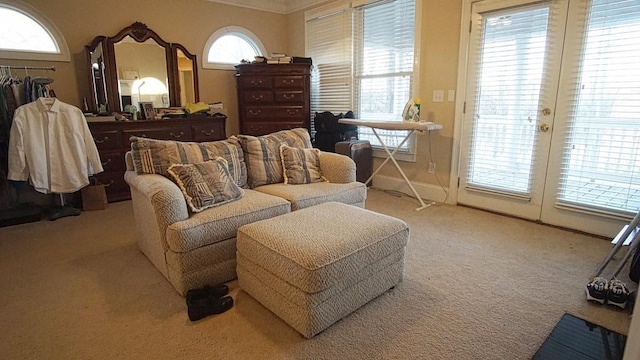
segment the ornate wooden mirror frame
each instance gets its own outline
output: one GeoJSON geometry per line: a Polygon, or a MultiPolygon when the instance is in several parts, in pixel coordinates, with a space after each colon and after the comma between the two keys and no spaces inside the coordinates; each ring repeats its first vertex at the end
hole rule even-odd
{"type": "Polygon", "coordinates": [[[160,47],[164,48],[166,64],[169,98],[169,106],[183,106],[181,99],[181,92],[178,50],[192,63],[192,77],[193,89],[189,91],[195,103],[199,101],[198,77],[197,72],[197,60],[196,56],[187,51],[182,45],[175,43],[169,43],[162,39],[159,35],[142,23],[136,22],[129,26],[124,28],[113,37],[97,36],[86,48],[87,61],[89,69],[89,82],[92,96],[86,101],[90,111],[98,113],[100,105],[106,104],[106,112],[122,112],[122,101],[119,89],[119,80],[114,46],[128,36],[140,44],[152,38],[160,47]]]}

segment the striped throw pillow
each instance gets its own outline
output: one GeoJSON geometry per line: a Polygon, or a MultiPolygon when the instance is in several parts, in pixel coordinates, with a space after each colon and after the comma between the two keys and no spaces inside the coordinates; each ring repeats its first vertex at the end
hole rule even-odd
{"type": "Polygon", "coordinates": [[[190,164],[202,162],[220,157],[224,158],[229,165],[229,171],[233,180],[241,187],[247,187],[247,169],[244,160],[244,154],[238,138],[232,136],[226,140],[210,142],[184,142],[136,137],[130,137],[134,168],[137,174],[159,174],[171,178],[167,171],[172,164],[190,164]]]}
{"type": "Polygon", "coordinates": [[[310,136],[307,129],[301,128],[295,128],[297,129],[285,130],[266,135],[256,137],[247,135],[238,135],[244,152],[247,170],[248,182],[249,187],[254,188],[263,185],[276,183],[280,183],[284,181],[283,174],[282,162],[279,149],[281,144],[287,144],[288,146],[300,148],[312,148],[310,136]]]}
{"type": "Polygon", "coordinates": [[[282,161],[283,170],[284,184],[306,184],[324,181],[327,180],[321,175],[319,156],[321,150],[308,148],[297,148],[291,147],[283,143],[280,147],[280,153],[282,161]]]}

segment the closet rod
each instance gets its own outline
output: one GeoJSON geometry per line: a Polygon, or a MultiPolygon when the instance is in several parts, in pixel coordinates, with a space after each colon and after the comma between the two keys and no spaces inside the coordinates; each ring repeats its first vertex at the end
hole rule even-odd
{"type": "Polygon", "coordinates": [[[9,69],[16,69],[21,70],[19,69],[28,70],[43,70],[56,71],[55,66],[42,67],[34,66],[20,66],[4,65],[0,65],[0,68],[9,69]]]}

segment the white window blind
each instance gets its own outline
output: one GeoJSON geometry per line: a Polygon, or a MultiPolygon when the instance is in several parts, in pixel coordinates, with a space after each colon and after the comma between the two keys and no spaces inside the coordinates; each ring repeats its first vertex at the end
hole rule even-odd
{"type": "Polygon", "coordinates": [[[535,160],[535,148],[537,140],[537,125],[547,43],[547,31],[549,23],[549,8],[543,5],[536,5],[528,7],[511,9],[482,15],[482,20],[475,23],[479,28],[472,33],[479,38],[474,42],[478,45],[476,51],[478,82],[470,85],[476,95],[471,126],[473,130],[469,156],[467,187],[504,193],[526,198],[531,194],[532,168],[535,160]]]}
{"type": "Polygon", "coordinates": [[[311,57],[314,64],[311,80],[311,98],[312,130],[314,130],[313,115],[317,112],[329,111],[335,114],[344,113],[353,109],[352,100],[352,62],[351,9],[342,9],[334,13],[324,16],[311,19],[307,21],[307,56],[311,57]]]}
{"type": "MultiPolygon", "coordinates": [[[[401,115],[405,104],[412,96],[415,31],[415,0],[373,1],[351,8],[348,4],[342,9],[319,13],[307,20],[307,55],[313,59],[314,69],[312,80],[311,113],[327,111],[338,113],[353,110],[356,116],[360,118],[401,121],[401,115]]],[[[396,145],[407,135],[403,132],[378,130],[378,134],[382,136],[387,146],[396,145]]],[[[359,138],[370,140],[373,146],[380,146],[370,129],[360,127],[359,138]]],[[[403,150],[409,149],[411,144],[404,143],[403,150]]]]}
{"type": "MultiPolygon", "coordinates": [[[[354,91],[357,116],[364,119],[395,120],[400,121],[404,106],[411,97],[413,77],[415,18],[415,0],[396,0],[394,1],[381,1],[357,7],[354,13],[354,66],[355,78],[354,91]]],[[[379,130],[378,133],[386,144],[395,147],[406,137],[406,132],[379,130]]],[[[370,128],[359,128],[359,138],[369,140],[373,145],[380,146],[379,142],[370,128]]],[[[401,149],[408,150],[409,144],[405,143],[401,149]]]]}
{"type": "Polygon", "coordinates": [[[580,56],[581,60],[573,70],[575,82],[572,87],[575,91],[568,116],[568,128],[566,146],[562,163],[562,172],[557,201],[557,205],[582,208],[620,214],[636,213],[640,208],[640,71],[638,64],[640,56],[640,43],[637,38],[640,31],[640,0],[592,0],[586,13],[586,23],[583,27],[572,30],[585,34],[580,56]]]}

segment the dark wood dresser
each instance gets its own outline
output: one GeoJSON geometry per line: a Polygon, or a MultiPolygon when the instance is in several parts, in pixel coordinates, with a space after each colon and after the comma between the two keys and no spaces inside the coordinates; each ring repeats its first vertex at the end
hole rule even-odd
{"type": "Polygon", "coordinates": [[[101,117],[87,118],[89,127],[99,152],[104,171],[95,176],[106,186],[107,197],[109,202],[127,200],[131,198],[129,187],[124,180],[124,173],[126,169],[124,157],[126,152],[130,150],[130,137],[134,136],[165,140],[188,141],[203,142],[221,140],[226,138],[225,128],[226,116],[222,115],[213,117],[203,116],[192,116],[184,118],[119,122],[113,121],[103,121],[101,117]]]}
{"type": "Polygon", "coordinates": [[[302,127],[310,130],[310,64],[242,64],[236,66],[236,75],[238,96],[240,133],[258,136],[281,130],[302,127]]]}

